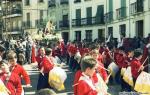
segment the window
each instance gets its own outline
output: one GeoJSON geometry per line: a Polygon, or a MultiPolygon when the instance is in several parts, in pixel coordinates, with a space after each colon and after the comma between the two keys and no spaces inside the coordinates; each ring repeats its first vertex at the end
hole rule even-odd
{"type": "Polygon", "coordinates": [[[144,33],[144,21],[142,20],[138,20],[140,21],[136,21],[136,36],[141,37],[143,37],[144,33]]]}
{"type": "Polygon", "coordinates": [[[117,19],[123,18],[126,17],[126,7],[122,7],[118,9],[116,9],[117,19]]]}
{"type": "Polygon", "coordinates": [[[30,0],[25,0],[25,4],[26,6],[30,5],[30,0]]]}
{"type": "Polygon", "coordinates": [[[92,40],[92,30],[86,30],[86,41],[91,42],[92,40]]]}
{"type": "Polygon", "coordinates": [[[81,2],[81,0],[74,0],[74,4],[75,3],[81,2]]]}
{"type": "Polygon", "coordinates": [[[27,21],[26,26],[29,27],[30,27],[30,23],[31,25],[30,20],[30,13],[27,13],[26,16],[27,17],[27,21]]]}
{"type": "Polygon", "coordinates": [[[87,21],[87,25],[91,25],[92,23],[92,7],[87,7],[86,9],[87,21]]]}
{"type": "Polygon", "coordinates": [[[40,19],[43,19],[43,12],[45,11],[41,10],[40,11],[40,19]]]}
{"type": "Polygon", "coordinates": [[[81,24],[81,9],[76,9],[76,26],[80,26],[81,24]]]}
{"type": "Polygon", "coordinates": [[[81,41],[81,31],[75,31],[75,40],[77,41],[81,41]]]}
{"type": "Polygon", "coordinates": [[[103,40],[105,38],[105,34],[104,31],[105,33],[104,29],[98,29],[98,39],[101,40],[99,39],[103,40]]]}
{"type": "Polygon", "coordinates": [[[97,9],[95,20],[95,23],[98,24],[104,24],[104,5],[99,5],[98,4],[97,9]]]}
{"type": "Polygon", "coordinates": [[[120,33],[124,38],[126,35],[126,25],[124,24],[122,25],[120,25],[119,28],[120,33]]]}
{"type": "Polygon", "coordinates": [[[43,3],[45,1],[43,0],[37,0],[40,2],[38,3],[43,3]]]}
{"type": "Polygon", "coordinates": [[[137,0],[137,12],[143,12],[144,10],[144,0],[137,0]]]}
{"type": "Polygon", "coordinates": [[[131,6],[131,8],[130,13],[133,14],[135,13],[137,8],[136,3],[132,3],[131,6]]]}
{"type": "Polygon", "coordinates": [[[108,27],[108,35],[114,36],[113,35],[113,27],[108,27]]]}

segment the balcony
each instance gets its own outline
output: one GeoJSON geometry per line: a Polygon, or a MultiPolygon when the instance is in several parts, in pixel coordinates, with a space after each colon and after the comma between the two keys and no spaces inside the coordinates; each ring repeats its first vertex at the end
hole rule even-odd
{"type": "Polygon", "coordinates": [[[62,28],[69,28],[69,20],[64,20],[59,22],[59,27],[62,28]]]}
{"type": "Polygon", "coordinates": [[[21,27],[11,27],[13,28],[8,28],[9,33],[10,31],[15,32],[17,32],[22,31],[21,27]]]}
{"type": "Polygon", "coordinates": [[[74,3],[80,3],[82,1],[80,0],[74,0],[74,3]]]}
{"type": "Polygon", "coordinates": [[[10,10],[3,10],[3,14],[4,18],[8,18],[13,17],[22,16],[22,10],[20,9],[12,9],[10,10]]]}
{"type": "Polygon", "coordinates": [[[105,19],[105,23],[109,23],[113,21],[113,12],[109,12],[105,14],[105,18],[103,19],[105,19]]]}
{"type": "Polygon", "coordinates": [[[50,0],[52,1],[48,1],[48,7],[55,7],[56,5],[56,1],[54,0],[50,0]]]}
{"type": "Polygon", "coordinates": [[[23,25],[25,29],[30,29],[32,26],[32,22],[30,21],[25,21],[24,20],[23,25]]]}
{"type": "Polygon", "coordinates": [[[126,7],[122,7],[118,9],[116,9],[116,11],[117,19],[121,19],[126,17],[126,7]]]}
{"type": "Polygon", "coordinates": [[[73,19],[72,22],[72,26],[82,26],[93,25],[104,24],[104,22],[101,17],[90,17],[86,18],[78,19],[73,19]]]}
{"type": "Polygon", "coordinates": [[[61,0],[60,3],[61,4],[69,4],[69,1],[67,0],[61,0]]]}
{"type": "Polygon", "coordinates": [[[131,4],[130,6],[131,6],[130,12],[133,16],[135,14],[144,12],[144,4],[143,0],[139,0],[136,2],[131,4]]]}

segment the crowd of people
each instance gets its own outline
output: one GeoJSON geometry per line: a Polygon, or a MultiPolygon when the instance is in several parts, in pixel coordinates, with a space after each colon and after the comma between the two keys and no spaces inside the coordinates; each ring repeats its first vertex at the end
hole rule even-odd
{"type": "MultiPolygon", "coordinates": [[[[53,95],[57,94],[49,89],[57,89],[53,87],[58,84],[54,83],[49,83],[49,74],[55,67],[60,66],[61,63],[64,62],[68,65],[70,70],[75,73],[74,78],[73,89],[74,95],[107,95],[112,94],[108,92],[109,86],[107,85],[115,84],[119,84],[121,87],[121,91],[125,91],[130,92],[132,91],[139,92],[134,89],[138,77],[143,71],[148,72],[148,60],[150,44],[150,36],[145,39],[136,38],[132,39],[124,38],[121,44],[119,44],[114,40],[112,39],[106,42],[102,41],[95,40],[94,42],[85,42],[87,41],[79,42],[68,42],[66,45],[63,40],[59,40],[54,44],[50,42],[42,44],[37,41],[33,41],[31,38],[27,38],[27,40],[18,40],[15,44],[1,43],[0,48],[0,78],[5,86],[6,95],[23,95],[24,93],[22,86],[21,80],[23,79],[25,82],[27,87],[31,87],[31,82],[29,76],[22,66],[22,65],[26,63],[31,64],[38,63],[37,67],[39,71],[39,77],[37,85],[37,95],[53,95]],[[131,68],[129,73],[131,73],[132,80],[132,84],[123,77],[128,68],[131,68]]],[[[61,90],[64,90],[63,84],[61,90]]],[[[63,82],[66,80],[64,78],[63,82]]]]}

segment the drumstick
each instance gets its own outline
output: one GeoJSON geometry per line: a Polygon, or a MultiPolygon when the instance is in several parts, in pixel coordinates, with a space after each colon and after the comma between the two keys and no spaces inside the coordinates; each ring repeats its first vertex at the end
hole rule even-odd
{"type": "Polygon", "coordinates": [[[139,72],[141,68],[145,63],[147,61],[148,57],[144,60],[144,61],[142,65],[140,67],[138,71],[139,72]]]}
{"type": "Polygon", "coordinates": [[[97,66],[99,66],[103,69],[109,72],[110,72],[110,70],[105,68],[100,65],[97,66]]]}
{"type": "Polygon", "coordinates": [[[72,85],[72,87],[76,86],[80,83],[75,83],[77,84],[72,85]]]}
{"type": "Polygon", "coordinates": [[[8,94],[12,94],[11,93],[5,86],[5,88],[8,93],[8,94]]]}
{"type": "Polygon", "coordinates": [[[110,73],[107,78],[108,81],[112,73],[110,73]]]}

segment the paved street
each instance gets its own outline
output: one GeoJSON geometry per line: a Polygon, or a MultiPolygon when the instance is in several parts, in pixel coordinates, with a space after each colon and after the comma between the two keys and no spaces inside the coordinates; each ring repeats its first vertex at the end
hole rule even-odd
{"type": "MultiPolygon", "coordinates": [[[[25,88],[24,86],[25,94],[26,95],[34,95],[36,91],[36,89],[38,78],[39,71],[36,69],[31,67],[33,66],[29,65],[24,65],[25,70],[26,69],[30,76],[31,80],[32,87],[30,88],[25,88]]],[[[58,95],[73,95],[73,90],[72,85],[74,77],[74,74],[73,73],[69,71],[68,66],[64,65],[63,68],[67,73],[67,80],[65,81],[65,85],[66,89],[65,90],[60,92],[56,91],[58,95]]],[[[118,95],[119,89],[120,91],[120,86],[118,85],[112,85],[110,86],[109,84],[109,88],[108,92],[112,94],[110,95],[118,95]]]]}
{"type": "MultiPolygon", "coordinates": [[[[31,83],[32,87],[30,88],[28,88],[24,87],[25,93],[25,95],[34,95],[36,91],[36,89],[38,78],[39,71],[36,69],[31,67],[33,66],[30,65],[24,65],[24,67],[27,71],[29,74],[31,79],[31,83]]],[[[68,66],[64,65],[66,66],[63,66],[63,70],[64,68],[67,73],[67,80],[65,82],[65,87],[66,87],[65,91],[61,91],[61,92],[56,91],[58,95],[73,95],[73,89],[72,88],[73,78],[74,80],[73,75],[74,77],[73,73],[68,70],[68,66]]]]}

